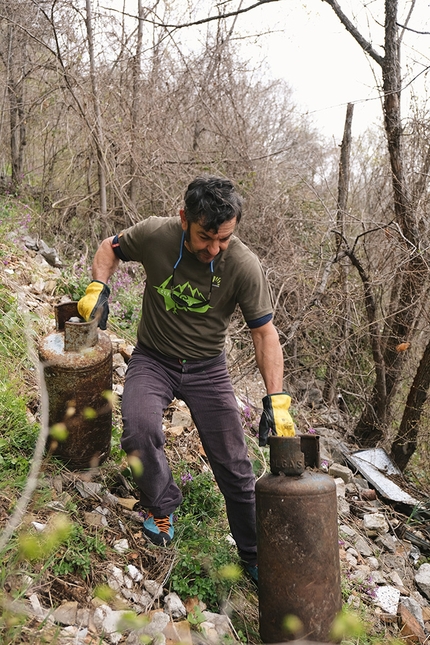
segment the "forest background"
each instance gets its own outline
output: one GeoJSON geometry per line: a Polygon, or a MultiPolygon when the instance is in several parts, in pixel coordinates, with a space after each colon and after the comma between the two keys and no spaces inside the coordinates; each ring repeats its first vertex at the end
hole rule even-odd
{"type": "MultiPolygon", "coordinates": [[[[430,385],[429,282],[428,276],[429,120],[426,96],[413,94],[414,81],[427,75],[424,54],[428,33],[416,34],[415,60],[402,69],[403,42],[408,36],[416,2],[388,0],[358,7],[355,13],[345,13],[335,0],[325,0],[372,66],[381,100],[382,127],[374,127],[352,140],[353,104],[347,106],[342,146],[327,141],[296,105],[288,83],[268,77],[263,67],[245,60],[240,47],[240,14],[263,10],[272,1],[207,3],[206,18],[191,5],[155,1],[146,7],[141,0],[112,10],[90,1],[1,1],[0,72],[3,82],[0,122],[1,191],[31,201],[38,215],[32,223],[33,233],[55,247],[81,273],[87,274],[92,254],[102,238],[151,215],[173,216],[179,210],[186,185],[196,174],[209,173],[232,177],[245,200],[246,212],[238,234],[260,257],[272,291],[276,323],[283,347],[287,382],[294,398],[316,386],[327,405],[339,404],[348,420],[352,437],[361,446],[383,445],[403,471],[414,456],[416,469],[426,461],[429,429],[428,389],[430,385]],[[186,33],[199,21],[201,38],[190,47],[186,33]],[[400,114],[406,84],[409,91],[408,112],[400,114]]],[[[238,315],[234,322],[232,340],[240,350],[244,373],[253,367],[251,346],[238,315]]]]}

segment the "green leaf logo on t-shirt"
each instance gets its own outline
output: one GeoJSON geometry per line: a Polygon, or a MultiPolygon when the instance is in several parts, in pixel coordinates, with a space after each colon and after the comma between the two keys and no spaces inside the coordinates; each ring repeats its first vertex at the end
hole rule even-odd
{"type": "Polygon", "coordinates": [[[190,311],[198,313],[206,313],[210,307],[205,297],[197,288],[193,288],[188,281],[182,285],[176,285],[172,291],[171,286],[172,275],[159,286],[153,286],[164,299],[166,310],[176,313],[180,310],[190,311]],[[196,306],[201,302],[201,307],[196,306]]]}

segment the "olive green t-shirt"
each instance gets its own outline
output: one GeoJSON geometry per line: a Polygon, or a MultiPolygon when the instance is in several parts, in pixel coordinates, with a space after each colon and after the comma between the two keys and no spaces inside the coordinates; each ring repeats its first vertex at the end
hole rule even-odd
{"type": "Polygon", "coordinates": [[[226,250],[219,253],[214,260],[214,271],[212,276],[210,265],[201,262],[182,245],[182,257],[175,270],[173,286],[172,281],[173,268],[179,257],[181,248],[182,228],[179,217],[166,218],[153,216],[123,231],[119,237],[120,249],[128,260],[141,262],[145,270],[146,278],[142,306],[142,314],[138,329],[138,342],[167,356],[183,359],[199,359],[217,356],[223,351],[228,326],[237,303],[246,321],[254,321],[270,314],[272,309],[268,287],[260,264],[256,256],[237,237],[233,235],[226,250]],[[209,304],[207,302],[212,280],[212,290],[209,304]],[[197,305],[190,309],[191,304],[197,305]]]}

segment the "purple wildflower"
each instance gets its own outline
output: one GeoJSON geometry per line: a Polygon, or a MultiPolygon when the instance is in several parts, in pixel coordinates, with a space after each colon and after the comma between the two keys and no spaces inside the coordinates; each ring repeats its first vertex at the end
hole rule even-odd
{"type": "Polygon", "coordinates": [[[181,475],[181,481],[183,485],[185,485],[193,480],[192,474],[188,472],[186,473],[181,475]]]}

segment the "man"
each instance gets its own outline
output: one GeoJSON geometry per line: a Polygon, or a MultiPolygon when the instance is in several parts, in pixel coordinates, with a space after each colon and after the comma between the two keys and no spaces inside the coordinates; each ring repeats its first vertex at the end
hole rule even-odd
{"type": "Polygon", "coordinates": [[[233,234],[242,214],[242,201],[230,180],[210,176],[193,179],[185,194],[185,204],[178,217],[151,217],[102,242],[94,258],[92,269],[93,281],[78,304],[79,313],[86,321],[97,313],[102,328],[106,327],[109,291],[107,283],[121,261],[140,261],[145,268],[146,278],[137,343],[128,366],[122,402],[123,432],[121,443],[127,454],[139,458],[143,471],[135,474],[143,508],[148,511],[142,527],[146,535],[155,544],[168,544],[174,536],[173,513],[182,501],[181,493],[174,481],[164,453],[163,412],[174,398],[182,399],[189,408],[218,485],[225,498],[228,520],[244,567],[256,583],[258,579],[256,544],[254,476],[248,456],[239,411],[226,366],[224,346],[229,321],[238,303],[250,329],[258,367],[263,377],[268,396],[264,397],[264,411],[260,428],[260,444],[265,445],[269,431],[280,434],[291,434],[292,422],[288,412],[290,398],[283,390],[283,358],[278,336],[272,321],[272,308],[267,285],[258,258],[233,234]]]}

